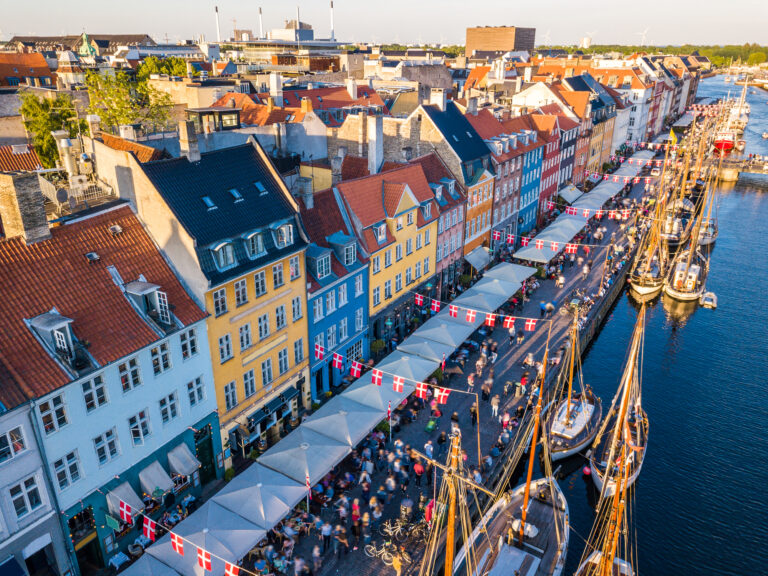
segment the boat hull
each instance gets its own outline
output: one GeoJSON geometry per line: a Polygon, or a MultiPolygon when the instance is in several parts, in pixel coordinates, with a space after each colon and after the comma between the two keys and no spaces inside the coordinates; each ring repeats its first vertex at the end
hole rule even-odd
{"type": "Polygon", "coordinates": [[[664,282],[663,278],[657,279],[653,279],[653,281],[643,278],[631,278],[629,283],[631,292],[635,295],[643,297],[652,297],[660,293],[663,287],[664,282]]]}
{"type": "MultiPolygon", "coordinates": [[[[592,457],[590,457],[590,466],[591,476],[597,489],[607,497],[613,496],[615,492],[616,486],[615,481],[609,481],[604,491],[604,482],[600,472],[592,457]]],[[[644,459],[644,454],[638,464],[634,469],[627,481],[627,488],[633,485],[640,473],[644,459]]]]}
{"type": "Polygon", "coordinates": [[[683,291],[677,290],[670,285],[666,285],[663,290],[667,296],[676,300],[687,302],[688,301],[698,301],[704,292],[704,286],[695,291],[683,291]]]}
{"type": "MultiPolygon", "coordinates": [[[[602,558],[602,552],[598,551],[593,551],[579,567],[574,576],[597,576],[600,566],[600,562],[602,558]]],[[[613,562],[613,568],[610,573],[615,576],[634,576],[634,571],[630,563],[620,558],[615,558],[613,562]]]]}
{"type": "Polygon", "coordinates": [[[600,399],[590,395],[587,400],[592,409],[589,419],[585,423],[577,432],[571,441],[565,438],[555,441],[556,436],[552,431],[552,423],[559,421],[558,415],[564,410],[566,399],[557,404],[553,412],[554,416],[550,423],[550,433],[548,437],[551,438],[550,447],[550,456],[553,461],[561,460],[567,458],[576,454],[591,444],[599,430],[599,426],[602,416],[602,404],[600,399]]]}

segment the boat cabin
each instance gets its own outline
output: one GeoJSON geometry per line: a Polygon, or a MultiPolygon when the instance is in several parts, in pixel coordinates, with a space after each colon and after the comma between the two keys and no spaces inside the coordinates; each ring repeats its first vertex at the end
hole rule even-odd
{"type": "Polygon", "coordinates": [[[692,291],[696,290],[701,269],[699,265],[693,264],[689,266],[686,274],[686,262],[679,262],[676,267],[674,277],[674,288],[677,290],[683,290],[692,291]]]}

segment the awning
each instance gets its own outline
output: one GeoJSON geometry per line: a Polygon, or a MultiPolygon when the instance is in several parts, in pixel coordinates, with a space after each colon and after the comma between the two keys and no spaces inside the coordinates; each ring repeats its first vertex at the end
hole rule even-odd
{"type": "Polygon", "coordinates": [[[9,558],[2,562],[0,562],[0,573],[4,576],[26,576],[26,572],[22,569],[20,565],[14,556],[10,556],[9,558]]]}
{"type": "Polygon", "coordinates": [[[139,473],[139,478],[141,486],[144,492],[155,497],[159,496],[173,489],[174,484],[168,473],[164,470],[156,459],[139,473]],[[162,494],[157,493],[158,490],[162,494]]]}
{"type": "MultiPolygon", "coordinates": [[[[149,554],[143,554],[142,556],[121,573],[125,576],[180,576],[178,572],[160,560],[149,554]]],[[[0,565],[0,573],[4,573],[0,565]]]]}
{"type": "Polygon", "coordinates": [[[172,449],[168,454],[169,468],[174,473],[186,476],[193,474],[200,466],[200,463],[192,453],[187,445],[183,443],[172,449]]]}
{"type": "Polygon", "coordinates": [[[343,394],[334,397],[320,408],[301,424],[302,426],[345,443],[352,447],[356,446],[382,419],[383,413],[375,408],[356,402],[343,394]]]}
{"type": "Polygon", "coordinates": [[[584,193],[573,185],[569,184],[563,189],[558,192],[559,196],[569,204],[571,204],[584,194],[584,193]]]}
{"type": "Polygon", "coordinates": [[[482,246],[479,246],[464,256],[465,259],[475,270],[480,271],[484,270],[490,262],[490,255],[487,249],[482,246]]]}
{"type": "Polygon", "coordinates": [[[128,482],[125,482],[108,491],[106,496],[109,513],[119,519],[120,515],[120,501],[124,502],[130,506],[134,517],[145,508],[141,499],[131,487],[128,482]]]}
{"type": "MultiPolygon", "coordinates": [[[[467,291],[459,297],[454,300],[453,304],[462,307],[488,313],[493,313],[505,302],[507,298],[499,298],[498,296],[490,295],[474,289],[474,287],[467,291]]],[[[464,316],[464,310],[460,316],[464,316]]]]}
{"type": "Polygon", "coordinates": [[[393,388],[393,376],[389,375],[383,375],[382,379],[383,381],[381,386],[372,383],[372,377],[369,371],[343,392],[344,396],[358,403],[376,409],[383,417],[389,405],[396,406],[402,399],[403,395],[409,394],[415,390],[415,385],[411,382],[405,380],[403,394],[395,392],[393,388]]]}
{"type": "Polygon", "coordinates": [[[337,464],[350,453],[350,447],[346,444],[328,437],[303,426],[299,427],[285,437],[259,457],[259,463],[279,472],[299,482],[304,483],[308,474],[312,485],[319,481],[337,464]]]}
{"type": "Polygon", "coordinates": [[[422,338],[446,344],[451,346],[455,349],[465,342],[466,340],[483,320],[478,318],[472,323],[456,319],[450,317],[446,310],[426,322],[411,335],[409,339],[422,338]]]}
{"type": "Polygon", "coordinates": [[[512,263],[501,263],[484,273],[483,279],[497,279],[513,283],[522,284],[523,281],[535,274],[537,270],[534,268],[512,263]]]}
{"type": "Polygon", "coordinates": [[[436,370],[439,365],[439,361],[435,360],[428,360],[424,358],[405,353],[401,351],[395,351],[387,356],[375,366],[384,373],[383,379],[385,383],[392,380],[392,374],[401,376],[409,380],[415,386],[415,382],[420,382],[427,378],[430,374],[436,370]]]}
{"type": "Polygon", "coordinates": [[[402,352],[420,357],[429,360],[441,362],[443,357],[448,357],[454,352],[455,348],[450,345],[417,337],[415,338],[407,338],[403,343],[399,345],[397,349],[402,352]]]}

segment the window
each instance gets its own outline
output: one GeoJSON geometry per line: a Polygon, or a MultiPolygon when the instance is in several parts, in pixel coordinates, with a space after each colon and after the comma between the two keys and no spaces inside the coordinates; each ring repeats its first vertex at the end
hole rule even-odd
{"type": "Polygon", "coordinates": [[[382,224],[378,227],[377,232],[377,239],[379,243],[385,242],[386,238],[386,224],[382,224]]]}
{"type": "Polygon", "coordinates": [[[415,265],[415,276],[417,279],[421,277],[421,263],[419,262],[418,261],[415,265]]]}
{"type": "Polygon", "coordinates": [[[277,238],[276,243],[278,248],[282,248],[293,244],[293,226],[290,224],[286,224],[281,226],[277,230],[277,238]]]}
{"type": "Polygon", "coordinates": [[[379,288],[378,286],[374,288],[373,293],[373,305],[375,306],[379,305],[381,301],[380,292],[380,286],[379,288]]]}
{"type": "Polygon", "coordinates": [[[313,300],[313,320],[315,323],[324,317],[323,306],[323,297],[318,297],[313,300]]]}
{"type": "Polygon", "coordinates": [[[190,406],[195,406],[200,402],[204,400],[205,394],[203,382],[201,377],[198,377],[194,380],[187,383],[187,388],[190,406]]]}
{"type": "Polygon", "coordinates": [[[176,392],[174,392],[159,401],[159,405],[161,414],[162,422],[165,424],[178,417],[178,400],[176,392]]]}
{"type": "Polygon", "coordinates": [[[40,414],[46,434],[51,434],[68,423],[65,406],[61,395],[52,398],[39,404],[39,410],[40,414]]]}
{"type": "Polygon", "coordinates": [[[422,245],[422,235],[420,234],[418,234],[416,238],[416,250],[421,249],[422,245]]]}
{"type": "Polygon", "coordinates": [[[406,285],[410,285],[411,284],[413,280],[412,273],[412,268],[408,267],[405,272],[405,277],[406,285]]]}
{"type": "Polygon", "coordinates": [[[275,314],[276,316],[276,331],[286,327],[287,323],[287,318],[285,305],[281,305],[276,308],[275,314]]]}
{"type": "Polygon", "coordinates": [[[220,358],[220,363],[224,363],[233,357],[233,354],[230,334],[226,334],[218,339],[219,352],[220,358]]]}
{"type": "Polygon", "coordinates": [[[238,402],[237,395],[236,382],[232,381],[225,385],[224,389],[225,401],[225,407],[227,411],[232,409],[237,406],[238,402]]]}
{"type": "Polygon", "coordinates": [[[252,369],[243,374],[244,391],[245,399],[255,394],[255,374],[253,369],[252,369]]]}
{"type": "Polygon", "coordinates": [[[425,219],[429,220],[431,217],[431,204],[429,203],[424,206],[424,215],[425,219]]]}
{"type": "Polygon", "coordinates": [[[261,233],[253,233],[246,237],[246,247],[249,257],[253,259],[265,252],[264,246],[263,237],[261,233]]]}
{"type": "Polygon", "coordinates": [[[341,342],[345,341],[348,337],[348,320],[345,316],[340,322],[339,329],[339,341],[341,342]]]}
{"type": "Polygon", "coordinates": [[[14,457],[25,449],[25,445],[21,427],[17,427],[1,435],[0,436],[0,463],[4,462],[14,457]]]}
{"type": "Polygon", "coordinates": [[[278,288],[284,284],[283,271],[283,266],[282,262],[277,264],[272,267],[273,273],[273,284],[274,288],[278,288]]]}
{"type": "Polygon", "coordinates": [[[63,490],[80,479],[80,462],[76,450],[69,453],[61,459],[56,460],[53,464],[54,473],[60,490],[63,490]]]}
{"type": "Polygon", "coordinates": [[[292,299],[292,319],[294,322],[302,317],[302,304],[301,297],[298,296],[292,299]]]}
{"type": "Polygon", "coordinates": [[[256,298],[266,293],[266,286],[265,271],[262,270],[254,274],[254,291],[256,298]]]}
{"type": "Polygon", "coordinates": [[[183,359],[187,359],[197,354],[197,346],[195,329],[190,329],[182,333],[180,337],[182,354],[183,359]]]}
{"type": "Polygon", "coordinates": [[[439,261],[442,259],[442,246],[438,243],[437,247],[436,248],[436,260],[439,261]]]}
{"type": "MultiPolygon", "coordinates": [[[[438,221],[438,234],[442,234],[444,227],[444,216],[440,216],[439,220],[438,221]]],[[[450,221],[450,217],[448,217],[447,219],[448,223],[450,221]]]]}
{"type": "Polygon", "coordinates": [[[429,274],[429,259],[428,257],[424,259],[424,274],[429,274]]]}
{"type": "Polygon", "coordinates": [[[392,297],[392,285],[391,280],[387,280],[384,285],[385,299],[388,299],[392,297]]]}
{"type": "Polygon", "coordinates": [[[372,270],[373,274],[376,274],[380,272],[380,258],[379,256],[375,256],[372,261],[372,270]]]}
{"type": "Polygon", "coordinates": [[[248,302],[247,287],[247,283],[246,279],[242,279],[235,282],[234,285],[236,305],[239,307],[248,302]]]}
{"type": "Polygon", "coordinates": [[[360,274],[359,275],[355,277],[355,295],[356,297],[362,295],[364,290],[363,287],[363,276],[364,275],[360,274]]]}
{"type": "Polygon", "coordinates": [[[430,232],[431,232],[428,228],[424,233],[424,243],[425,245],[429,245],[431,241],[430,235],[431,236],[430,232]]]}
{"type": "Polygon", "coordinates": [[[326,336],[327,336],[327,345],[329,351],[336,347],[337,343],[336,339],[337,335],[336,325],[332,325],[332,326],[328,328],[326,336]]]}
{"type": "Polygon", "coordinates": [[[219,270],[225,270],[236,264],[235,260],[233,246],[229,243],[224,243],[213,249],[214,260],[216,265],[219,270]]]}
{"type": "Polygon", "coordinates": [[[104,384],[102,376],[98,375],[92,380],[81,383],[87,412],[90,412],[107,403],[106,387],[104,384]]]}
{"type": "Polygon", "coordinates": [[[338,289],[338,306],[341,307],[348,303],[347,288],[347,284],[341,284],[338,289]]]}
{"type": "Polygon", "coordinates": [[[344,260],[345,266],[350,266],[354,264],[356,260],[356,247],[353,243],[344,248],[344,260]]]}
{"type": "Polygon", "coordinates": [[[270,333],[269,325],[269,321],[268,312],[259,317],[258,320],[259,335],[260,341],[268,337],[270,333]]]}
{"type": "Polygon", "coordinates": [[[331,290],[331,291],[327,293],[325,298],[326,302],[326,310],[328,314],[333,313],[336,309],[336,295],[335,290],[331,290]]]}
{"type": "Polygon", "coordinates": [[[239,336],[240,348],[241,352],[251,347],[252,343],[251,323],[246,323],[239,328],[239,336]]]}
{"type": "Polygon", "coordinates": [[[396,221],[396,230],[398,231],[402,229],[403,227],[403,222],[402,217],[398,217],[396,221]]]}
{"type": "MultiPolygon", "coordinates": [[[[392,262],[392,257],[391,250],[387,250],[385,254],[385,267],[391,266],[392,262]]],[[[396,247],[396,259],[399,260],[402,258],[402,247],[398,244],[396,247]]]]}
{"type": "Polygon", "coordinates": [[[14,507],[17,518],[21,518],[30,512],[40,507],[42,503],[36,483],[35,477],[31,476],[20,483],[10,488],[10,494],[14,507]]]}
{"type": "Polygon", "coordinates": [[[318,279],[322,279],[330,275],[330,256],[326,255],[321,257],[317,259],[317,275],[318,279]]]}
{"type": "Polygon", "coordinates": [[[288,350],[287,348],[282,348],[278,353],[278,364],[279,372],[281,375],[286,373],[289,369],[288,350]]]}
{"type": "Polygon", "coordinates": [[[219,316],[227,312],[227,307],[226,290],[222,288],[213,292],[213,296],[214,310],[215,316],[219,316]]]}
{"type": "Polygon", "coordinates": [[[406,240],[406,255],[410,255],[413,251],[413,240],[414,239],[410,238],[406,240]]]}
{"type": "Polygon", "coordinates": [[[395,278],[395,291],[398,292],[402,290],[402,282],[403,278],[402,277],[402,273],[398,273],[395,278]]]}
{"type": "Polygon", "coordinates": [[[358,308],[355,313],[355,329],[357,333],[363,330],[364,318],[364,308],[358,308]]]}
{"type": "Polygon", "coordinates": [[[294,342],[294,354],[295,364],[299,364],[303,361],[304,357],[303,341],[302,337],[294,342]]]}
{"type": "Polygon", "coordinates": [[[273,379],[272,366],[272,362],[271,358],[267,358],[261,365],[262,379],[262,384],[264,388],[270,388],[273,379]]]}
{"type": "Polygon", "coordinates": [[[290,258],[289,260],[289,264],[290,280],[294,280],[298,279],[301,275],[300,264],[300,258],[298,255],[290,258]]]}
{"type": "Polygon", "coordinates": [[[128,422],[132,440],[134,446],[138,446],[143,445],[145,437],[150,433],[148,416],[146,409],[141,411],[137,414],[129,418],[128,422]]]}
{"type": "Polygon", "coordinates": [[[346,350],[346,357],[351,361],[362,361],[363,355],[362,340],[359,340],[356,342],[346,350]]]}
{"type": "Polygon", "coordinates": [[[93,439],[94,447],[100,465],[103,465],[118,456],[118,443],[116,431],[112,428],[93,439]]]}

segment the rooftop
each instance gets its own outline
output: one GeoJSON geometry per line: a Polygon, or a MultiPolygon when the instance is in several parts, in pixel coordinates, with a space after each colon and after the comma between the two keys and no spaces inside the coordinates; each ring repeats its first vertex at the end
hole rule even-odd
{"type": "Polygon", "coordinates": [[[9,146],[0,146],[0,172],[27,171],[34,171],[42,167],[41,163],[35,151],[31,146],[25,145],[13,145],[9,146]]]}

